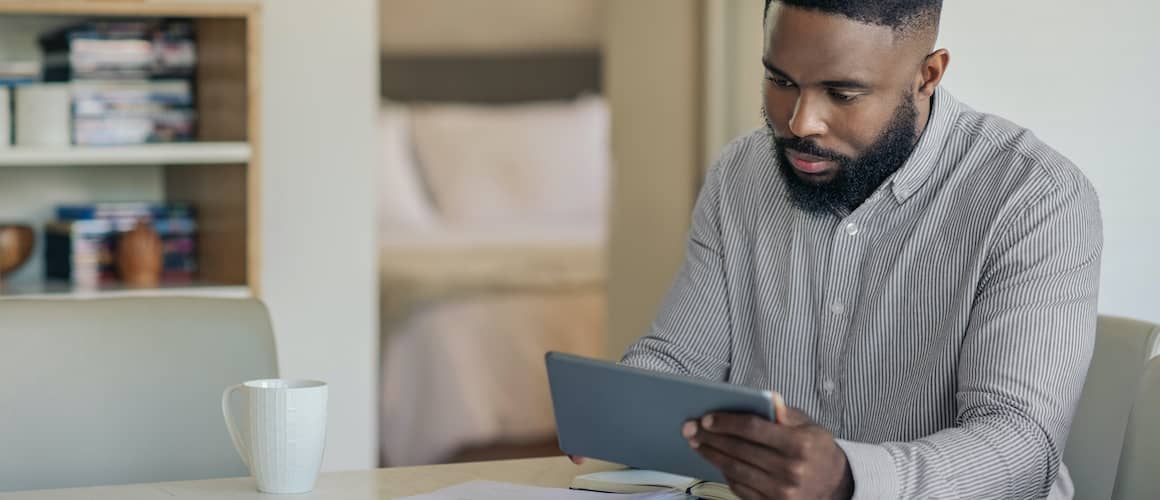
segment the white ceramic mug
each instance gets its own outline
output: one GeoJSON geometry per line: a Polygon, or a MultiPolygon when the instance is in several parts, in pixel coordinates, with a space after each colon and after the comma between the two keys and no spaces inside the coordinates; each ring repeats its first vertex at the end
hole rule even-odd
{"type": "Polygon", "coordinates": [[[258,489],[263,492],[285,494],[304,493],[312,490],[320,468],[324,451],[327,414],[327,386],[324,382],[305,380],[264,379],[250,381],[227,388],[222,396],[222,409],[225,422],[236,449],[256,480],[258,489]],[[244,440],[233,420],[230,406],[231,394],[241,390],[246,400],[245,428],[249,439],[244,440]]]}

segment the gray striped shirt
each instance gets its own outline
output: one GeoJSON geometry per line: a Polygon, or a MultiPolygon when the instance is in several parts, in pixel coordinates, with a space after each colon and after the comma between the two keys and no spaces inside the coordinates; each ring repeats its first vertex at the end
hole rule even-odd
{"type": "Polygon", "coordinates": [[[849,214],[810,214],[792,205],[763,128],[728,145],[707,176],[696,206],[684,263],[649,333],[627,349],[623,364],[775,390],[836,436],[853,470],[857,498],[1033,498],[1071,489],[1061,456],[1094,345],[1102,231],[1096,192],[1076,167],[1028,131],[1002,119],[974,111],[938,89],[930,119],[910,159],[863,204],[849,214]]]}

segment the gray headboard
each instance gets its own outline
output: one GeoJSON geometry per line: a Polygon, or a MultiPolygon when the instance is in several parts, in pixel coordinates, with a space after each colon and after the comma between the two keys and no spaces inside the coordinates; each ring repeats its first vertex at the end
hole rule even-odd
{"type": "Polygon", "coordinates": [[[584,93],[599,93],[601,89],[601,57],[598,51],[508,55],[450,55],[428,56],[383,54],[381,58],[380,95],[385,99],[402,102],[414,101],[500,103],[526,101],[568,99],[584,93]]]}

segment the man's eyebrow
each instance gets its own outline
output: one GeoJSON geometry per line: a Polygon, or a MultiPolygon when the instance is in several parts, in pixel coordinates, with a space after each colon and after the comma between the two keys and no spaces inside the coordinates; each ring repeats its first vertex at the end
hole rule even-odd
{"type": "Polygon", "coordinates": [[[767,59],[763,58],[762,63],[766,70],[779,76],[789,80],[794,83],[792,78],[784,71],[778,68],[774,65],[767,59]]]}
{"type": "MultiPolygon", "coordinates": [[[[867,82],[855,79],[842,79],[838,80],[829,80],[820,82],[820,85],[829,88],[847,90],[857,90],[862,91],[869,90],[873,87],[867,82]]],[[[763,58],[762,63],[767,71],[785,79],[796,85],[797,84],[787,73],[776,66],[768,60],[763,58]]]]}
{"type": "Polygon", "coordinates": [[[831,89],[854,90],[869,90],[873,87],[868,83],[854,79],[845,79],[841,80],[829,80],[821,82],[821,85],[831,89]]]}

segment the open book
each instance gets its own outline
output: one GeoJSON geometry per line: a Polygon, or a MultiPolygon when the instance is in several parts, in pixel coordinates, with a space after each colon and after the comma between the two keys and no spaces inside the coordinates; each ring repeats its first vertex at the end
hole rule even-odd
{"type": "Polygon", "coordinates": [[[574,477],[570,488],[585,490],[614,493],[638,493],[669,490],[679,491],[692,496],[712,500],[740,500],[725,484],[704,481],[684,476],[655,471],[635,469],[626,469],[585,474],[574,477]]]}

